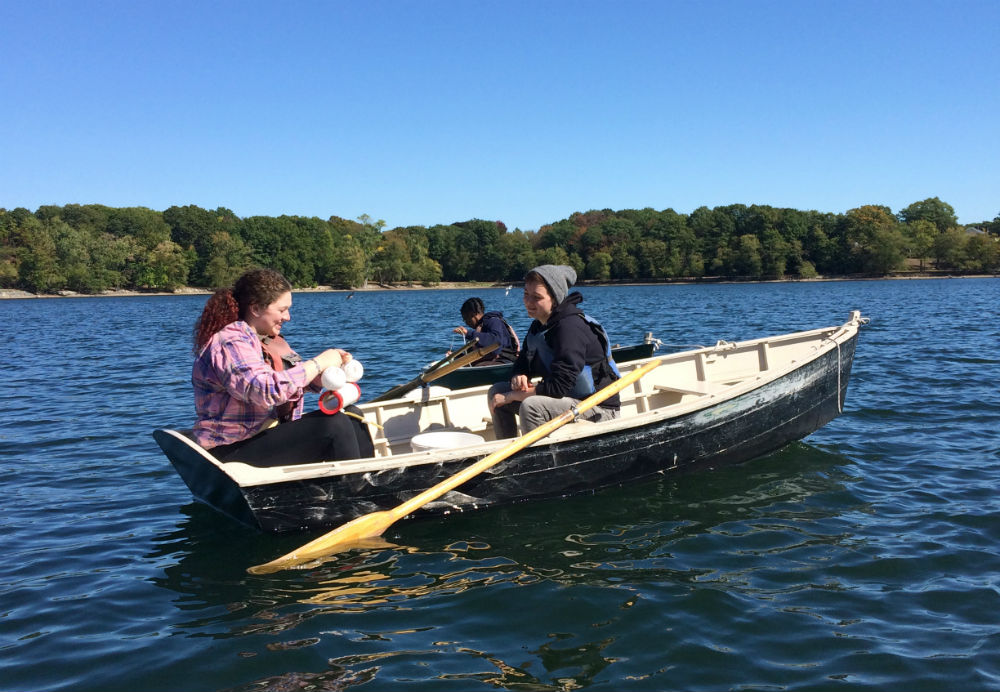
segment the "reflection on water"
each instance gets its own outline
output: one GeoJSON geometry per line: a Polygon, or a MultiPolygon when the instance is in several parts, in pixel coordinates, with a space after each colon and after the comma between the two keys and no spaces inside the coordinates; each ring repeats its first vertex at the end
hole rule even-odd
{"type": "MultiPolygon", "coordinates": [[[[198,618],[178,627],[214,631],[214,637],[267,640],[244,651],[243,657],[278,651],[329,649],[330,637],[351,637],[363,646],[381,643],[371,654],[327,657],[324,669],[263,678],[242,689],[292,689],[296,684],[338,690],[372,681],[387,663],[405,668],[430,661],[472,657],[482,662],[483,670],[436,674],[435,679],[537,689],[572,689],[586,686],[616,661],[614,629],[623,616],[611,614],[591,632],[551,630],[547,643],[521,651],[518,661],[490,647],[476,648],[432,633],[449,629],[441,619],[420,626],[410,615],[441,610],[447,619],[469,617],[488,622],[490,615],[537,600],[539,592],[589,593],[590,606],[624,614],[645,603],[680,597],[710,586],[754,599],[773,598],[792,588],[808,588],[808,575],[794,575],[811,561],[831,560],[855,540],[838,516],[865,508],[845,490],[847,460],[801,442],[743,468],[679,476],[555,503],[528,504],[440,519],[426,519],[396,524],[385,546],[334,555],[317,566],[264,576],[248,576],[241,571],[263,550],[274,550],[274,536],[248,536],[244,529],[222,522],[213,511],[194,503],[183,508],[184,519],[171,534],[162,536],[154,557],[172,556],[175,560],[154,583],[179,595],[177,608],[198,611],[198,618]],[[434,646],[412,649],[406,642],[434,640],[434,646]]],[[[534,622],[541,612],[525,613],[534,622]]]]}
{"type": "MultiPolygon", "coordinates": [[[[256,600],[279,604],[291,597],[297,602],[359,606],[417,598],[436,592],[457,592],[502,581],[524,584],[546,579],[568,585],[613,583],[657,578],[663,574],[679,576],[670,566],[686,541],[716,535],[754,537],[760,548],[741,551],[740,555],[773,553],[811,545],[848,540],[843,533],[822,533],[822,521],[848,509],[838,502],[832,509],[828,498],[844,491],[843,458],[798,442],[749,466],[676,476],[641,485],[603,491],[594,497],[571,498],[558,502],[529,503],[446,518],[411,520],[396,525],[371,548],[335,554],[316,566],[256,577],[241,574],[249,555],[272,549],[277,540],[303,543],[302,536],[278,537],[250,533],[195,501],[180,509],[185,518],[172,533],[161,536],[151,559],[171,555],[178,560],[156,584],[192,596],[204,588],[203,577],[224,568],[228,577],[238,576],[256,600]],[[441,552],[428,552],[404,545],[410,532],[420,537],[414,543],[443,545],[441,552]],[[795,540],[769,547],[764,536],[777,531],[795,535],[795,540]],[[443,573],[404,572],[414,563],[448,568],[443,573]]],[[[857,502],[853,510],[864,511],[864,503],[857,502]]]]}

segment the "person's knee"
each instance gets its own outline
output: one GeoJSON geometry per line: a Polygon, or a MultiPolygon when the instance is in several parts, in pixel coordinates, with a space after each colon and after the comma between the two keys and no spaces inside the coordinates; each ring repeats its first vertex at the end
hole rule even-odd
{"type": "Polygon", "coordinates": [[[521,427],[522,433],[530,431],[549,420],[553,417],[545,402],[541,397],[534,396],[526,398],[522,403],[520,410],[521,427]]]}
{"type": "Polygon", "coordinates": [[[544,408],[541,404],[539,397],[535,396],[525,398],[521,406],[521,413],[522,417],[534,418],[544,414],[544,408]]]}

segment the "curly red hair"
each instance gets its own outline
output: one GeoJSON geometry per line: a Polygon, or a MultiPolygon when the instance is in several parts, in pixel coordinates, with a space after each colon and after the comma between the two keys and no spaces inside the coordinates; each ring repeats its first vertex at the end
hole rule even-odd
{"type": "Polygon", "coordinates": [[[271,304],[283,294],[291,290],[292,286],[285,277],[278,272],[270,269],[251,269],[243,274],[235,283],[232,288],[219,289],[208,299],[202,313],[196,322],[194,330],[194,352],[199,352],[210,340],[215,333],[229,324],[243,318],[252,305],[263,307],[271,304]]]}

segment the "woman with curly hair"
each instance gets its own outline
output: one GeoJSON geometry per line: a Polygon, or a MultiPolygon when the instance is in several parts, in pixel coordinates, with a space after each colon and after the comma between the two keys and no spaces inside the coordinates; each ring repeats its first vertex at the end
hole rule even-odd
{"type": "MultiPolygon", "coordinates": [[[[245,272],[231,288],[217,290],[209,299],[194,328],[195,358],[192,374],[197,421],[192,431],[196,441],[221,461],[239,461],[260,467],[372,456],[374,452],[367,426],[342,412],[329,416],[319,410],[302,416],[304,391],[321,391],[321,374],[327,367],[340,366],[353,358],[346,350],[331,348],[305,361],[281,337],[282,324],[290,320],[291,284],[279,273],[269,269],[255,269],[245,272]]],[[[347,407],[354,414],[360,413],[355,407],[347,407]]]]}

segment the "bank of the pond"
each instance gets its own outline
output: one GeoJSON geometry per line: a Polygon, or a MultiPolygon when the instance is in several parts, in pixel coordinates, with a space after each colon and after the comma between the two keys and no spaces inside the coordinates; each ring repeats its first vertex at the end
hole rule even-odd
{"type": "MultiPolygon", "coordinates": [[[[940,272],[899,272],[886,275],[864,275],[822,276],[807,278],[783,278],[767,279],[755,278],[709,277],[627,281],[601,281],[581,280],[576,284],[580,287],[671,285],[746,283],[795,283],[888,280],[1000,278],[1000,274],[967,274],[940,272]]],[[[345,289],[328,286],[305,287],[295,288],[294,293],[334,292],[347,293],[378,291],[460,290],[482,290],[508,287],[521,282],[440,282],[431,285],[371,283],[363,287],[345,289]]],[[[132,290],[124,289],[108,290],[93,294],[64,290],[54,293],[33,293],[17,289],[0,289],[0,300],[7,299],[96,297],[114,297],[211,294],[212,290],[195,287],[180,287],[174,290],[132,290]]]]}

